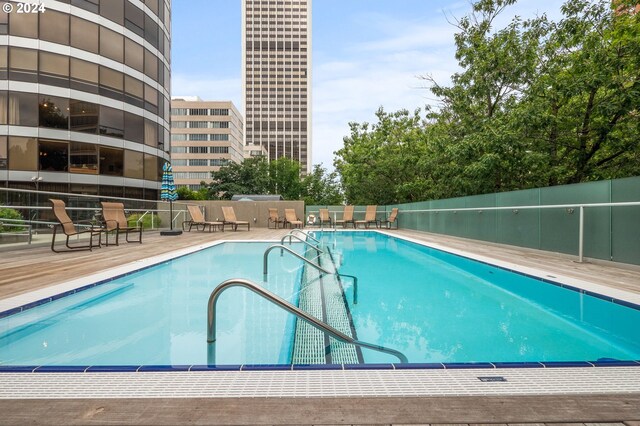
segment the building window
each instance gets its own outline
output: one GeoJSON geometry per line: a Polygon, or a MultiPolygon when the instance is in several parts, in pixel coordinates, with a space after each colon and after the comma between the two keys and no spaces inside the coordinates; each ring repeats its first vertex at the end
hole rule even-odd
{"type": "Polygon", "coordinates": [[[188,122],[188,128],[208,128],[208,122],[204,121],[192,121],[188,122]]]}
{"type": "Polygon", "coordinates": [[[228,154],[229,152],[229,147],[219,147],[215,146],[217,147],[210,147],[210,153],[221,154],[228,154]]]}
{"type": "Polygon", "coordinates": [[[188,165],[191,166],[208,166],[208,160],[206,159],[189,159],[188,165]]]}
{"type": "Polygon", "coordinates": [[[71,142],[70,165],[69,171],[72,173],[87,174],[98,174],[98,146],[94,144],[75,142],[71,142]]]}
{"type": "Polygon", "coordinates": [[[173,159],[171,162],[173,166],[187,166],[188,164],[188,160],[184,159],[173,159]]]}
{"type": "Polygon", "coordinates": [[[100,153],[99,159],[100,169],[100,174],[112,176],[123,176],[124,154],[124,150],[104,147],[100,147],[99,151],[100,153]]]}
{"type": "Polygon", "coordinates": [[[209,110],[208,109],[198,108],[192,108],[190,109],[189,110],[188,115],[199,116],[204,116],[208,115],[209,110]]]}
{"type": "Polygon", "coordinates": [[[210,136],[210,140],[213,141],[228,141],[229,139],[229,135],[227,134],[211,134],[210,136]]]}
{"type": "Polygon", "coordinates": [[[229,114],[229,109],[211,109],[210,111],[210,115],[221,116],[228,116],[229,114]]]}
{"type": "Polygon", "coordinates": [[[206,134],[189,134],[189,141],[207,141],[208,139],[208,135],[206,134]]]}
{"type": "Polygon", "coordinates": [[[188,147],[189,151],[189,153],[194,154],[204,154],[208,153],[208,147],[204,146],[190,146],[192,147],[188,147]]]}
{"type": "Polygon", "coordinates": [[[228,164],[229,160],[225,159],[211,159],[210,162],[210,166],[225,166],[228,164]]]}
{"type": "Polygon", "coordinates": [[[38,157],[39,165],[39,170],[65,172],[68,170],[68,150],[69,146],[68,143],[55,142],[51,141],[41,141],[39,143],[39,153],[38,157]]]}
{"type": "Polygon", "coordinates": [[[123,111],[108,107],[102,106],[100,109],[100,116],[99,123],[100,121],[99,132],[101,135],[119,138],[123,138],[124,134],[124,116],[123,111]]]}
{"type": "Polygon", "coordinates": [[[75,100],[71,100],[69,104],[70,112],[70,130],[86,133],[94,134],[98,134],[99,114],[99,105],[88,102],[75,100]]]}
{"type": "Polygon", "coordinates": [[[49,96],[43,96],[39,103],[39,126],[41,127],[54,128],[68,130],[69,128],[69,104],[68,99],[49,96]]]}
{"type": "Polygon", "coordinates": [[[145,139],[145,119],[139,115],[125,112],[124,121],[125,126],[124,131],[124,139],[139,143],[144,143],[145,139]]]}
{"type": "Polygon", "coordinates": [[[72,16],[71,18],[70,45],[73,47],[97,54],[99,53],[99,26],[96,24],[89,21],[72,16]]]}
{"type": "Polygon", "coordinates": [[[171,153],[182,154],[188,153],[187,152],[187,147],[176,146],[172,146],[171,149],[171,153]]]}
{"type": "Polygon", "coordinates": [[[15,125],[20,125],[24,126],[37,127],[39,122],[38,101],[38,95],[36,94],[19,92],[9,92],[8,113],[8,124],[15,125]]]}
{"type": "Polygon", "coordinates": [[[129,150],[125,150],[124,157],[124,177],[131,178],[140,179],[144,179],[144,168],[143,153],[129,150]]]}
{"type": "Polygon", "coordinates": [[[187,141],[187,136],[189,135],[183,134],[171,134],[171,140],[174,141],[187,141]]]}

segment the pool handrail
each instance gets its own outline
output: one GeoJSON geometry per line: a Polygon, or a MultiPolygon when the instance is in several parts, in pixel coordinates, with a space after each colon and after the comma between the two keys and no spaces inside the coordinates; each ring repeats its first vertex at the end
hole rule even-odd
{"type": "Polygon", "coordinates": [[[273,249],[277,248],[281,248],[281,254],[283,250],[284,250],[310,265],[319,271],[325,274],[331,275],[335,275],[339,277],[348,277],[354,279],[354,288],[353,303],[357,304],[358,277],[352,275],[342,274],[336,271],[335,272],[331,272],[301,255],[295,252],[289,248],[281,244],[277,244],[269,247],[265,250],[263,257],[263,280],[267,282],[268,274],[268,255],[273,249]]]}
{"type": "Polygon", "coordinates": [[[314,263],[313,262],[284,245],[280,244],[276,244],[267,248],[264,253],[263,258],[263,277],[266,282],[268,274],[268,254],[274,249],[279,248],[288,252],[323,273],[327,274],[331,274],[331,272],[314,263]]]}
{"type": "Polygon", "coordinates": [[[303,235],[319,244],[321,244],[321,241],[315,238],[308,233],[301,230],[302,229],[294,228],[287,234],[285,235],[293,235],[295,231],[296,232],[303,234],[303,235]]]}
{"type": "Polygon", "coordinates": [[[234,278],[226,280],[218,285],[212,292],[208,300],[207,321],[208,364],[211,365],[215,364],[214,359],[215,352],[210,345],[216,341],[216,307],[217,301],[222,292],[231,287],[242,287],[246,288],[278,306],[339,341],[381,352],[397,357],[401,363],[408,363],[407,357],[399,351],[382,346],[360,341],[352,338],[300,309],[284,299],[253,282],[245,279],[234,278]]]}
{"type": "MultiPolygon", "coordinates": [[[[288,235],[283,236],[280,242],[282,246],[283,244],[284,246],[284,240],[289,237],[289,244],[291,244],[291,239],[294,238],[315,250],[318,254],[323,253],[325,252],[315,245],[312,244],[296,235],[290,234],[286,234],[288,235]]],[[[282,250],[281,253],[282,255],[282,250]]]]}

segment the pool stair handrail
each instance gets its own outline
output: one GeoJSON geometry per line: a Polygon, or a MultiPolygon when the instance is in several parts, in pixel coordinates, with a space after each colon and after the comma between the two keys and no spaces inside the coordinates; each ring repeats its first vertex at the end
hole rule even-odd
{"type": "Polygon", "coordinates": [[[282,250],[286,251],[324,274],[331,275],[335,275],[339,277],[345,277],[352,278],[354,282],[354,288],[353,303],[357,304],[358,296],[357,298],[358,282],[358,278],[352,275],[342,274],[336,271],[335,272],[331,272],[294,251],[286,246],[279,244],[275,244],[266,249],[263,256],[263,280],[266,282],[268,278],[268,255],[273,249],[280,248],[282,254],[282,250]]]}
{"type": "Polygon", "coordinates": [[[408,363],[407,357],[399,351],[382,346],[356,340],[312,316],[284,299],[253,282],[245,279],[234,278],[226,280],[218,285],[212,292],[208,300],[207,319],[208,365],[215,365],[215,352],[213,344],[216,340],[216,307],[219,296],[227,289],[233,287],[244,287],[262,297],[337,340],[342,342],[385,353],[397,357],[401,363],[408,363]]]}
{"type": "MultiPolygon", "coordinates": [[[[312,244],[298,236],[296,235],[288,234],[284,236],[283,236],[281,240],[281,245],[285,245],[284,244],[285,239],[289,238],[289,244],[291,244],[291,239],[294,238],[298,240],[313,249],[319,254],[324,253],[323,249],[322,251],[318,246],[312,244]]],[[[281,256],[282,254],[282,249],[281,251],[281,256]]]]}
{"type": "Polygon", "coordinates": [[[303,231],[297,228],[294,228],[283,237],[282,242],[286,237],[295,235],[295,233],[299,233],[317,243],[317,245],[321,245],[321,241],[315,238],[306,232],[303,231]]]}

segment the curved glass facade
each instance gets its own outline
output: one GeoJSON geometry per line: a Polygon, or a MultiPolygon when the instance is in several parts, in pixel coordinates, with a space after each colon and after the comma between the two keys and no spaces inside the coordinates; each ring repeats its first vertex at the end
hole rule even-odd
{"type": "Polygon", "coordinates": [[[36,178],[41,190],[153,199],[158,198],[163,162],[170,159],[170,0],[62,0],[47,2],[35,12],[26,13],[20,2],[4,2],[13,5],[0,11],[0,185],[33,190],[36,178]]]}

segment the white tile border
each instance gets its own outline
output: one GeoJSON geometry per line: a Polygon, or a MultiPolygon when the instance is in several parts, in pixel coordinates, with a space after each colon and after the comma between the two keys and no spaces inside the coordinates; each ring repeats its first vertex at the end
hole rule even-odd
{"type": "Polygon", "coordinates": [[[640,367],[604,367],[596,368],[479,369],[427,370],[368,370],[260,371],[174,372],[118,373],[0,373],[0,399],[166,398],[189,398],[204,397],[215,398],[250,397],[383,397],[404,396],[419,397],[442,396],[551,395],[623,394],[640,392],[640,367]],[[499,376],[506,380],[498,382],[481,382],[478,377],[499,376]]]}

